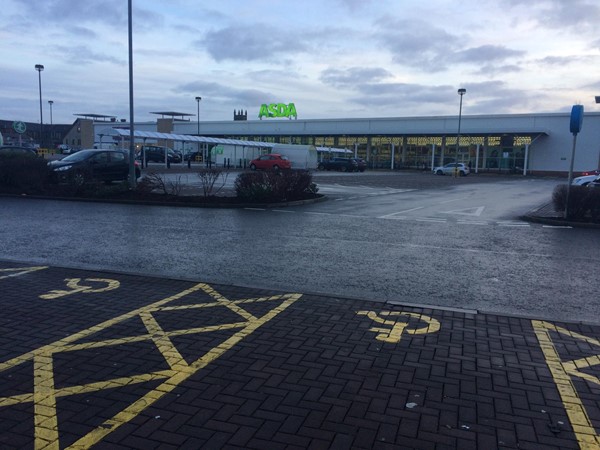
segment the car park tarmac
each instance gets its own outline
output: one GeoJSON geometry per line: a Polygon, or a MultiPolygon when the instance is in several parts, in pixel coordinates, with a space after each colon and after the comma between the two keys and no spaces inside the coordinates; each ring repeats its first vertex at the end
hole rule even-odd
{"type": "Polygon", "coordinates": [[[187,280],[27,264],[0,260],[0,331],[0,448],[9,448],[345,448],[600,448],[600,405],[599,400],[600,326],[485,313],[477,311],[377,302],[244,287],[187,280]]]}

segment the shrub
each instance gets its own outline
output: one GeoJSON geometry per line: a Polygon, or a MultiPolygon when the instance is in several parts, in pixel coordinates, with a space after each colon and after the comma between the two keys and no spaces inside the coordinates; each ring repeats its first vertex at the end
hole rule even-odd
{"type": "Polygon", "coordinates": [[[203,192],[204,198],[216,194],[225,186],[229,173],[226,169],[225,171],[215,168],[210,168],[208,169],[200,169],[197,174],[200,180],[203,192]],[[215,184],[220,177],[221,181],[215,191],[215,184]]]}
{"type": "Polygon", "coordinates": [[[287,170],[283,171],[273,171],[242,173],[237,178],[235,182],[235,189],[237,197],[242,200],[255,202],[286,201],[296,200],[314,196],[318,189],[312,181],[312,176],[308,170],[287,170]]]}
{"type": "MultiPolygon", "coordinates": [[[[589,219],[596,221],[600,220],[600,189],[583,186],[572,186],[569,193],[568,210],[568,219],[583,221],[589,219]]],[[[554,189],[552,197],[554,207],[556,211],[565,211],[567,192],[567,185],[559,185],[554,189]]]]}
{"type": "Polygon", "coordinates": [[[4,153],[0,155],[0,186],[3,190],[12,192],[16,190],[26,193],[39,193],[44,190],[49,180],[51,172],[46,161],[42,158],[33,155],[18,153],[4,153]]]}
{"type": "Polygon", "coordinates": [[[595,187],[593,188],[589,188],[588,191],[590,210],[590,214],[592,221],[596,223],[600,223],[600,188],[595,187]]]}

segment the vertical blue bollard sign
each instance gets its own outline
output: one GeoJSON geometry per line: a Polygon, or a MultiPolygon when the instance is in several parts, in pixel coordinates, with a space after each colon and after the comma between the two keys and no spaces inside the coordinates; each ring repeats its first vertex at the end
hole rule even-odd
{"type": "Polygon", "coordinates": [[[570,132],[575,135],[579,133],[581,130],[583,122],[584,110],[583,105],[574,105],[572,108],[570,120],[570,132]]]}
{"type": "Polygon", "coordinates": [[[583,105],[573,105],[570,118],[570,131],[573,135],[573,145],[570,165],[568,177],[567,191],[566,193],[564,217],[566,220],[568,217],[568,211],[571,186],[572,181],[576,146],[577,135],[581,130],[583,122],[584,110],[583,105]]]}

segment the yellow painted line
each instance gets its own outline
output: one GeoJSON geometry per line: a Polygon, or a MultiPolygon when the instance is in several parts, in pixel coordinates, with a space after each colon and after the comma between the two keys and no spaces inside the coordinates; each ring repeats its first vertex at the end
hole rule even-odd
{"type": "Polygon", "coordinates": [[[32,267],[8,268],[0,269],[0,273],[9,273],[6,275],[0,275],[0,280],[12,277],[16,277],[37,271],[47,269],[49,266],[34,266],[32,267]]]}
{"type": "MultiPolygon", "coordinates": [[[[33,392],[0,399],[0,407],[33,402],[34,415],[34,446],[36,450],[54,450],[59,448],[59,426],[57,418],[57,399],[74,395],[101,391],[154,381],[161,381],[160,385],[150,391],[88,434],[82,437],[69,448],[89,448],[108,434],[135,417],[142,411],[176,388],[179,384],[221,356],[244,338],[276,316],[300,298],[300,293],[230,301],[206,284],[200,283],[177,294],[121,315],[0,364],[0,372],[33,360],[33,392]],[[143,341],[152,342],[161,353],[171,369],[58,388],[54,387],[54,355],[62,353],[103,347],[124,345],[143,341]],[[189,295],[193,296],[197,291],[204,291],[218,301],[211,303],[213,307],[224,306],[244,317],[244,321],[202,327],[165,331],[153,313],[180,308],[168,304],[189,295]],[[212,332],[221,330],[237,330],[234,334],[190,364],[186,362],[171,339],[177,336],[212,332]],[[141,318],[146,332],[140,335],[95,341],[77,342],[84,338],[93,338],[95,334],[121,322],[137,316],[141,318]],[[236,303],[251,303],[270,300],[281,302],[275,307],[258,319],[240,307],[236,303]]],[[[78,283],[73,282],[71,287],[78,283]]]]}
{"type": "Polygon", "coordinates": [[[600,438],[596,431],[572,381],[569,371],[573,371],[573,361],[563,362],[550,337],[550,330],[576,338],[580,337],[587,342],[592,339],[543,321],[532,320],[532,324],[544,356],[560,395],[580,448],[587,450],[600,450],[600,438]]]}
{"type": "Polygon", "coordinates": [[[174,345],[168,336],[152,315],[150,312],[145,312],[139,315],[150,334],[150,335],[156,346],[171,368],[175,370],[181,370],[188,367],[188,365],[183,357],[174,345]]]}
{"type": "Polygon", "coordinates": [[[104,437],[135,417],[142,411],[153,404],[195,373],[222,355],[261,326],[272,319],[302,296],[297,294],[259,319],[252,321],[244,328],[208,352],[190,365],[194,370],[187,373],[183,372],[176,372],[167,380],[159,386],[142,397],[91,432],[74,443],[70,448],[88,448],[97,443],[104,437]]]}
{"type": "Polygon", "coordinates": [[[56,399],[54,389],[53,369],[52,354],[37,354],[34,358],[34,398],[35,448],[54,449],[58,450],[59,446],[58,424],[56,412],[56,399]]]}
{"type": "Polygon", "coordinates": [[[234,302],[232,302],[227,299],[210,287],[204,291],[212,297],[216,299],[219,303],[228,308],[232,311],[238,314],[248,321],[252,321],[257,320],[253,315],[246,311],[242,308],[237,306],[234,302]]]}
{"type": "Polygon", "coordinates": [[[32,359],[37,354],[52,353],[56,350],[60,351],[66,345],[94,334],[102,330],[120,322],[137,316],[143,312],[152,310],[172,301],[177,300],[190,294],[203,289],[207,285],[200,283],[192,287],[174,295],[161,300],[150,305],[145,306],[113,318],[75,334],[66,337],[60,340],[19,356],[0,364],[0,372],[21,363],[32,359]]]}

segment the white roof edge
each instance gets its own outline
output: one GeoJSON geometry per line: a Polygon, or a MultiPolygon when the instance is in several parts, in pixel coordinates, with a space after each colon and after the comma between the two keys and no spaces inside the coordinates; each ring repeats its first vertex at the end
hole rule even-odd
{"type": "MultiPolygon", "coordinates": [[[[188,135],[184,135],[165,133],[146,131],[138,131],[134,130],[134,138],[147,138],[169,140],[185,142],[195,142],[216,144],[235,145],[249,147],[272,148],[274,144],[265,142],[227,139],[188,135]]],[[[111,128],[106,135],[129,136],[131,130],[122,128],[111,128]]]]}

